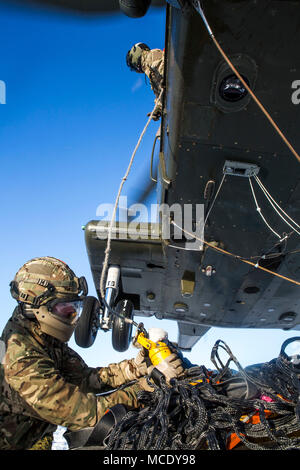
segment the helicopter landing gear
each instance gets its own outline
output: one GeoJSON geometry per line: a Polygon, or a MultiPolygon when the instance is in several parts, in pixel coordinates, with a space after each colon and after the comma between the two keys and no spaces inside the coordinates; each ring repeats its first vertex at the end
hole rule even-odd
{"type": "Polygon", "coordinates": [[[97,298],[91,296],[87,296],[83,302],[83,308],[77,325],[74,333],[75,341],[77,345],[83,348],[87,348],[93,345],[96,338],[99,326],[100,304],[97,298]]]}
{"type": "Polygon", "coordinates": [[[128,319],[133,320],[133,316],[134,304],[129,300],[125,299],[119,301],[114,309],[116,313],[122,315],[122,318],[116,315],[114,316],[112,330],[112,344],[115,350],[119,352],[124,352],[129,348],[131,340],[132,332],[132,323],[125,322],[127,318],[128,319]]]}
{"type": "Polygon", "coordinates": [[[127,350],[130,344],[132,329],[132,323],[126,320],[133,320],[133,315],[134,305],[129,299],[121,299],[114,305],[118,295],[120,275],[120,267],[116,265],[111,265],[108,270],[106,285],[105,300],[105,306],[103,315],[100,322],[100,328],[105,331],[112,330],[112,344],[114,349],[119,352],[123,352],[127,350]],[[115,316],[112,310],[116,313],[115,316]]]}
{"type": "Polygon", "coordinates": [[[112,344],[114,349],[119,352],[125,352],[129,347],[131,340],[134,305],[129,299],[121,299],[115,304],[118,294],[118,290],[120,275],[120,267],[115,265],[111,265],[108,270],[104,308],[102,309],[97,298],[88,295],[83,302],[83,309],[74,333],[76,344],[83,348],[87,348],[93,345],[97,335],[98,330],[101,329],[106,332],[112,329],[112,344]]]}

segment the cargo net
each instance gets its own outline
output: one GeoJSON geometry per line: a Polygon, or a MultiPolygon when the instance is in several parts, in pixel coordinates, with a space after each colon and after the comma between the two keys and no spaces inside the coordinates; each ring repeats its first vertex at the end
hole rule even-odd
{"type": "Polygon", "coordinates": [[[283,343],[279,357],[269,362],[242,368],[225,343],[219,339],[212,350],[211,358],[217,370],[212,372],[201,366],[187,369],[185,377],[179,380],[173,380],[169,387],[163,379],[154,384],[147,379],[154,388],[154,392],[140,392],[138,397],[142,407],[140,411],[129,411],[119,424],[115,426],[106,441],[106,450],[120,449],[167,450],[230,450],[235,449],[268,450],[287,450],[300,448],[299,391],[300,365],[284,352],[287,344],[300,339],[292,338],[283,343]],[[221,346],[230,357],[225,365],[221,362],[218,351],[221,346]],[[234,371],[228,367],[233,360],[239,371],[234,371]]]}

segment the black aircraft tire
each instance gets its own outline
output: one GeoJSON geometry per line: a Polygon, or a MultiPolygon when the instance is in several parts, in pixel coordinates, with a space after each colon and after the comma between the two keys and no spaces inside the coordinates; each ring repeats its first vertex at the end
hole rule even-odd
{"type": "Polygon", "coordinates": [[[146,14],[149,7],[151,3],[151,0],[119,0],[119,3],[120,9],[125,15],[130,17],[133,18],[138,18],[142,17],[146,14]]]}
{"type": "MultiPolygon", "coordinates": [[[[119,352],[123,352],[127,350],[130,344],[132,331],[132,324],[127,323],[121,318],[115,315],[114,317],[112,331],[112,344],[114,349],[119,352]]],[[[119,301],[116,306],[114,310],[118,313],[128,318],[133,319],[133,315],[134,305],[130,300],[125,299],[119,301]]]]}
{"type": "Polygon", "coordinates": [[[84,300],[82,312],[77,325],[74,333],[75,341],[77,345],[83,348],[88,348],[92,346],[96,338],[98,329],[97,324],[98,323],[99,309],[100,307],[98,299],[92,296],[87,296],[84,300]]]}

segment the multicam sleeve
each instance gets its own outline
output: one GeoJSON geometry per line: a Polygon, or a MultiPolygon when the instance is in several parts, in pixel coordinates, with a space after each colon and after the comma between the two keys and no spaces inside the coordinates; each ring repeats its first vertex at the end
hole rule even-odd
{"type": "Polygon", "coordinates": [[[146,51],[143,55],[142,61],[144,73],[149,77],[150,83],[152,89],[157,98],[159,96],[163,79],[164,71],[164,51],[157,49],[153,49],[150,51],[146,51]]]}
{"type": "Polygon", "coordinates": [[[63,356],[64,356],[64,376],[69,378],[69,381],[78,385],[81,391],[97,393],[109,391],[115,388],[141,376],[135,363],[134,359],[125,360],[118,363],[112,363],[105,367],[98,367],[96,368],[88,367],[80,356],[70,348],[66,346],[63,356]]]}
{"type": "Polygon", "coordinates": [[[100,420],[107,410],[109,408],[117,404],[121,404],[125,405],[128,409],[135,409],[139,407],[137,396],[138,392],[142,390],[138,384],[134,384],[125,388],[124,390],[120,390],[104,396],[97,396],[97,420],[100,420]]]}
{"type": "MultiPolygon", "coordinates": [[[[119,386],[127,383],[134,378],[138,378],[137,368],[133,359],[121,361],[120,363],[113,363],[106,367],[92,368],[87,366],[81,357],[68,346],[64,354],[65,362],[64,366],[66,373],[71,374],[70,380],[78,382],[81,390],[88,390],[97,393],[109,391],[119,386]]],[[[124,404],[128,408],[132,409],[138,407],[137,393],[144,389],[143,383],[139,383],[128,386],[122,390],[114,391],[109,394],[101,396],[97,396],[97,422],[107,410],[107,409],[117,404],[124,404]]]]}
{"type": "Polygon", "coordinates": [[[97,421],[97,397],[92,393],[85,393],[81,392],[78,386],[67,382],[56,368],[54,362],[47,355],[44,350],[27,342],[25,337],[18,334],[13,334],[10,338],[7,345],[7,350],[4,359],[4,371],[6,380],[11,387],[19,394],[32,409],[35,416],[38,415],[41,419],[56,425],[63,425],[71,430],[75,430],[89,426],[94,426],[97,421]]]}
{"type": "MultiPolygon", "coordinates": [[[[83,393],[79,386],[67,381],[56,368],[53,360],[40,348],[27,341],[26,337],[14,333],[8,341],[6,353],[3,361],[5,378],[9,385],[22,397],[32,410],[34,416],[38,415],[41,419],[56,425],[60,425],[66,427],[72,431],[85,427],[94,426],[108,408],[119,403],[123,404],[130,408],[138,408],[137,393],[143,388],[137,384],[132,385],[123,390],[117,391],[105,396],[97,396],[93,393],[83,393]]],[[[106,385],[111,385],[115,386],[126,381],[121,370],[131,361],[123,361],[121,367],[117,364],[107,368],[97,369],[87,368],[90,375],[94,373],[98,375],[100,370],[100,380],[104,380],[106,385]],[[109,370],[112,378],[104,378],[103,372],[109,370]]],[[[82,365],[84,371],[84,361],[82,365]]]]}
{"type": "Polygon", "coordinates": [[[124,360],[118,363],[112,363],[105,367],[99,369],[98,374],[103,387],[114,388],[127,383],[137,378],[142,377],[135,362],[133,358],[128,360],[124,360]]]}

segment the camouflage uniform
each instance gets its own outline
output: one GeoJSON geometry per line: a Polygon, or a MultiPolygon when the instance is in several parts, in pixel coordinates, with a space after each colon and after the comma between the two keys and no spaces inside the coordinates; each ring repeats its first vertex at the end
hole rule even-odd
{"type": "Polygon", "coordinates": [[[106,409],[118,403],[122,403],[131,408],[137,408],[138,404],[136,396],[138,391],[142,389],[138,383],[106,396],[98,396],[94,394],[112,390],[116,387],[127,382],[125,369],[134,369],[133,359],[124,361],[101,368],[91,368],[86,365],[79,355],[64,343],[55,338],[41,332],[38,322],[25,318],[17,307],[2,334],[1,340],[6,344],[6,352],[0,368],[0,449],[5,450],[29,449],[40,438],[53,432],[58,424],[74,431],[85,427],[94,426],[103,415],[106,409]]]}
{"type": "Polygon", "coordinates": [[[141,63],[141,67],[144,73],[148,76],[150,83],[152,89],[156,97],[155,102],[157,104],[157,108],[155,112],[157,119],[161,116],[162,108],[162,101],[158,99],[161,91],[164,73],[164,51],[157,49],[153,49],[148,51],[146,50],[142,52],[141,63]]]}

